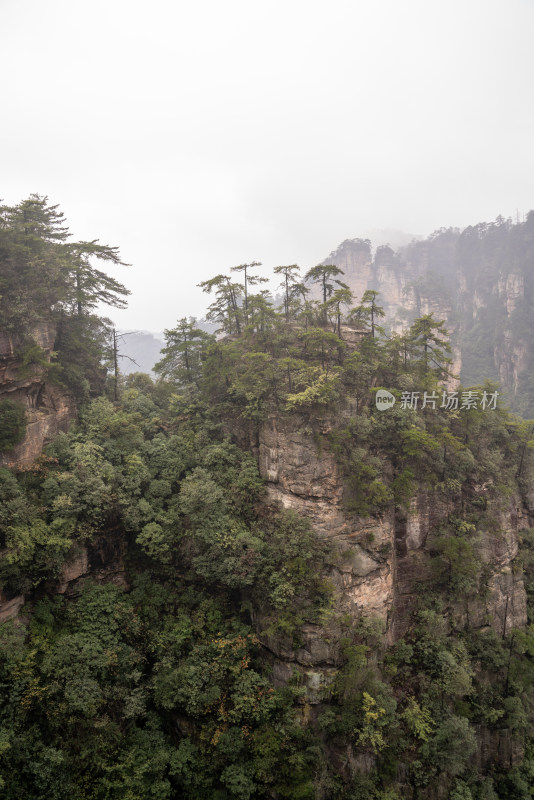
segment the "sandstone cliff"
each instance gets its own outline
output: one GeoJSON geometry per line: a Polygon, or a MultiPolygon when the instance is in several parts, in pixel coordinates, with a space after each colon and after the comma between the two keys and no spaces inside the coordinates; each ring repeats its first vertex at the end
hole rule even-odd
{"type": "MultiPolygon", "coordinates": [[[[20,338],[0,332],[0,399],[8,398],[19,404],[25,409],[27,426],[25,439],[9,451],[0,453],[0,466],[19,465],[29,464],[40,456],[44,445],[51,440],[61,431],[66,430],[75,413],[74,401],[66,390],[46,380],[45,369],[41,366],[34,364],[22,369],[20,351],[22,343],[20,338]]],[[[50,361],[55,339],[55,326],[51,323],[42,323],[32,331],[32,337],[42,350],[46,359],[50,361]]]]}
{"type": "MultiPolygon", "coordinates": [[[[284,686],[297,675],[307,691],[302,706],[302,721],[317,718],[328,706],[331,690],[343,660],[339,639],[356,629],[360,620],[366,618],[381,622],[385,642],[391,645],[407,634],[414,625],[418,595],[437,578],[431,571],[431,551],[437,528],[447,517],[452,505],[421,488],[405,513],[393,508],[379,517],[362,518],[346,510],[344,478],[329,445],[328,434],[339,419],[294,415],[290,417],[272,417],[261,426],[256,449],[261,473],[272,501],[308,517],[319,537],[327,539],[333,546],[331,563],[325,565],[325,573],[333,588],[333,613],[321,624],[307,622],[299,629],[300,645],[292,648],[275,636],[262,635],[263,643],[272,658],[275,685],[284,686]]],[[[534,527],[534,517],[518,493],[501,502],[493,502],[492,516],[496,523],[478,532],[476,553],[485,575],[479,592],[467,598],[449,601],[448,618],[456,629],[493,630],[500,638],[527,624],[527,598],[521,570],[516,568],[520,530],[534,527]]],[[[499,764],[506,766],[519,763],[524,755],[523,746],[510,730],[478,725],[476,729],[477,750],[473,761],[481,768],[493,768],[499,764]]],[[[363,753],[346,742],[331,745],[329,757],[336,770],[348,780],[358,772],[368,773],[376,766],[372,753],[363,753]]],[[[412,789],[403,781],[402,768],[397,777],[404,786],[405,796],[412,797],[412,789]]],[[[487,488],[480,487],[481,498],[487,494],[487,488]]],[[[262,630],[262,619],[257,619],[258,630],[262,630]]]]}
{"type": "Polygon", "coordinates": [[[534,259],[534,212],[522,223],[515,224],[501,218],[490,224],[482,224],[463,230],[443,229],[420,241],[414,241],[396,252],[387,245],[378,247],[373,254],[370,240],[354,239],[345,241],[322,263],[338,265],[345,273],[345,279],[358,303],[367,288],[380,292],[379,302],[385,308],[389,329],[399,332],[420,315],[433,313],[436,319],[445,320],[450,334],[453,351],[453,371],[465,386],[489,379],[499,381],[512,409],[528,417],[534,415],[533,357],[534,259]]]}
{"type": "MultiPolygon", "coordinates": [[[[335,618],[346,617],[355,625],[361,616],[378,618],[383,621],[388,643],[393,643],[406,633],[412,623],[418,590],[432,579],[429,569],[429,556],[436,527],[447,518],[452,505],[421,489],[406,514],[392,508],[380,517],[362,518],[346,510],[344,480],[329,444],[328,435],[335,420],[294,415],[289,417],[272,417],[260,428],[258,452],[259,467],[271,500],[308,517],[318,535],[334,543],[334,560],[326,568],[335,596],[335,618]]],[[[485,591],[450,607],[450,616],[458,627],[492,628],[502,637],[513,628],[525,625],[527,620],[526,595],[522,577],[513,567],[518,551],[518,531],[533,526],[534,520],[517,493],[502,504],[495,503],[494,515],[498,525],[479,532],[476,544],[477,555],[485,569],[485,591]]],[[[285,667],[278,666],[278,674],[290,673],[289,664],[311,675],[312,703],[321,697],[316,687],[328,685],[339,657],[334,638],[321,626],[307,625],[303,631],[304,645],[298,651],[277,653],[285,667]]],[[[276,642],[268,644],[276,651],[276,642]]],[[[481,487],[481,497],[488,493],[481,487]]]]}

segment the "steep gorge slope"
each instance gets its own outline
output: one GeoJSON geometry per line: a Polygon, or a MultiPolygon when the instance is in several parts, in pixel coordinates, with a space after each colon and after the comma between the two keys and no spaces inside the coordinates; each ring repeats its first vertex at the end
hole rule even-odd
{"type": "MultiPolygon", "coordinates": [[[[265,480],[271,500],[308,517],[318,536],[334,544],[336,559],[328,571],[336,596],[335,612],[337,616],[348,615],[355,624],[361,615],[376,617],[384,621],[386,639],[392,644],[405,635],[412,625],[418,590],[432,582],[429,561],[436,530],[454,514],[462,515],[458,497],[447,500],[421,485],[405,512],[392,506],[381,516],[362,517],[346,509],[347,486],[338,462],[331,449],[328,435],[340,422],[340,417],[272,417],[260,428],[258,453],[260,473],[265,480]]],[[[488,518],[495,516],[496,526],[480,529],[475,552],[485,568],[485,588],[483,592],[452,602],[449,610],[457,626],[493,630],[504,638],[513,628],[525,626],[527,619],[526,596],[522,575],[513,565],[518,553],[519,531],[534,527],[534,505],[523,499],[519,490],[504,499],[489,500],[488,487],[480,486],[476,498],[487,506],[488,518]]],[[[307,645],[295,657],[296,663],[314,665],[314,648],[329,638],[323,629],[308,630],[307,645]]],[[[316,668],[325,661],[323,643],[316,668]]],[[[335,664],[335,655],[329,654],[330,663],[335,664]]]]}
{"type": "MultiPolygon", "coordinates": [[[[8,799],[75,800],[155,796],[162,800],[248,800],[252,797],[327,800],[529,800],[534,726],[534,639],[532,625],[534,586],[534,451],[530,427],[501,408],[412,408],[401,403],[400,390],[441,389],[442,369],[426,360],[425,344],[414,337],[408,360],[395,341],[338,324],[334,333],[319,309],[297,308],[293,320],[257,299],[248,309],[222,296],[220,310],[228,335],[215,341],[182,320],[185,339],[176,339],[167,380],[155,384],[145,375],[126,380],[121,401],[86,395],[76,427],[64,434],[73,403],[46,374],[53,367],[54,327],[38,325],[25,349],[12,336],[3,342],[4,393],[26,412],[29,435],[4,459],[13,469],[0,469],[0,623],[1,730],[0,784],[8,799]],[[398,389],[398,404],[384,412],[375,406],[374,391],[379,385],[398,389]]],[[[384,288],[394,326],[427,311],[456,320],[449,269],[459,259],[499,276],[504,258],[485,240],[496,232],[491,226],[467,238],[446,232],[412,247],[408,282],[401,256],[384,247],[371,259],[368,243],[345,243],[348,279],[360,295],[376,278],[384,288]]],[[[520,283],[511,272],[501,285],[510,321],[522,307],[520,283]]],[[[508,248],[512,228],[500,222],[496,230],[508,248]]],[[[70,325],[89,323],[88,315],[74,313],[70,325]]],[[[462,317],[455,328],[459,348],[466,322],[462,317]]],[[[97,350],[91,369],[98,371],[103,349],[97,350]]],[[[483,314],[497,313],[488,299],[483,314]]]]}
{"type": "MultiPolygon", "coordinates": [[[[533,536],[529,487],[518,475],[515,423],[502,411],[471,413],[469,425],[447,412],[376,411],[370,401],[356,403],[354,381],[364,380],[366,362],[357,347],[375,349],[368,339],[354,343],[330,402],[302,402],[298,409],[275,408],[270,381],[263,385],[271,406],[256,420],[235,413],[251,396],[230,391],[219,368],[232,351],[251,342],[229,340],[211,344],[205,398],[173,394],[168,408],[155,387],[144,381],[148,395],[129,388],[121,406],[100,397],[83,411],[78,430],[55,439],[45,461],[2,477],[4,550],[0,562],[6,595],[1,614],[16,625],[9,633],[23,654],[23,710],[39,737],[50,737],[59,755],[44,781],[73,787],[72,796],[82,798],[85,771],[99,781],[119,764],[139,793],[156,776],[161,797],[211,798],[216,789],[231,798],[288,796],[348,800],[367,785],[369,799],[385,800],[392,791],[412,800],[442,800],[454,789],[456,776],[476,789],[487,779],[506,782],[509,770],[527,770],[530,658],[525,573],[517,550],[523,536],[533,536]],[[147,772],[127,772],[141,740],[147,772]],[[399,479],[412,469],[411,500],[404,503],[399,479]],[[81,755],[74,744],[80,730],[89,744],[81,755]],[[74,731],[66,743],[64,724],[74,731]],[[229,431],[241,448],[224,438],[229,431]],[[433,790],[436,775],[443,789],[433,790]]],[[[28,751],[41,776],[47,752],[36,756],[18,707],[19,662],[0,661],[9,702],[6,723],[13,746],[2,755],[8,776],[17,776],[28,751]]],[[[34,779],[27,778],[26,796],[40,797],[34,779]]],[[[122,772],[112,786],[122,796],[122,772]]]]}

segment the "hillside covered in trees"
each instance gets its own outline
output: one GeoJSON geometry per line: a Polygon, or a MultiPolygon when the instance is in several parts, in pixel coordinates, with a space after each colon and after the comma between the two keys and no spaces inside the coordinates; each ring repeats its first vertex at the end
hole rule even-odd
{"type": "Polygon", "coordinates": [[[499,381],[508,405],[523,416],[534,417],[533,361],[534,301],[533,267],[534,259],[534,211],[519,219],[499,217],[492,222],[471,225],[464,229],[442,228],[423,239],[417,240],[394,249],[388,245],[382,245],[373,250],[371,241],[364,239],[345,240],[324,262],[344,269],[346,282],[358,298],[368,289],[379,291],[386,312],[389,329],[400,331],[424,314],[433,313],[437,319],[445,319],[454,353],[455,370],[466,385],[487,379],[499,381]]]}
{"type": "MultiPolygon", "coordinates": [[[[355,298],[340,266],[321,264],[302,274],[296,265],[276,267],[282,299],[279,309],[262,288],[255,264],[242,265],[203,283],[220,335],[208,334],[186,317],[166,332],[156,380],[138,372],[116,381],[109,359],[110,323],[94,314],[96,302],[122,305],[128,290],[94,266],[95,260],[120,265],[118,250],[95,242],[69,243],[62,215],[43,198],[33,197],[16,207],[2,209],[0,229],[0,307],[2,331],[16,349],[18,370],[33,370],[37,381],[59,383],[72,398],[78,418],[45,447],[41,458],[0,470],[0,692],[0,787],[6,800],[116,800],[248,800],[252,798],[328,800],[529,800],[534,787],[534,445],[531,422],[511,414],[500,404],[496,383],[457,386],[445,324],[431,313],[419,315],[399,334],[389,326],[380,294],[370,289],[355,298]],[[50,353],[38,345],[33,331],[44,322],[54,325],[55,341],[50,353]],[[394,407],[380,411],[375,400],[380,388],[394,395],[394,407]]],[[[25,435],[25,407],[1,395],[2,452],[9,454],[25,435]]]]}
{"type": "MultiPolygon", "coordinates": [[[[515,221],[501,217],[490,223],[481,223],[463,228],[442,228],[423,238],[403,241],[396,231],[382,231],[382,244],[370,239],[357,238],[344,240],[322,263],[342,269],[344,282],[358,301],[369,291],[378,292],[386,317],[384,324],[387,333],[404,331],[419,317],[432,313],[436,320],[445,320],[451,345],[454,370],[466,386],[488,379],[499,382],[502,396],[507,406],[526,418],[534,416],[534,392],[532,384],[534,343],[533,332],[534,289],[532,276],[534,216],[532,212],[515,221]],[[388,234],[398,241],[394,247],[384,243],[388,234]]],[[[152,336],[146,333],[138,337],[129,335],[123,351],[151,370],[157,359],[152,336]],[[146,358],[147,349],[152,357],[146,358]]],[[[135,371],[135,364],[124,361],[120,368],[129,373],[135,371]]],[[[320,296],[320,289],[309,282],[305,288],[315,290],[315,300],[320,296]]],[[[199,326],[207,329],[204,320],[199,326]]]]}

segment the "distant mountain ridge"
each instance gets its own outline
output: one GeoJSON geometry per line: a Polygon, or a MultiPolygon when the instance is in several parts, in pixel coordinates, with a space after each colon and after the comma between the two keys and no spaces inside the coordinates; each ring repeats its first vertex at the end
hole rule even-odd
{"type": "Polygon", "coordinates": [[[160,358],[160,352],[164,344],[163,334],[159,335],[148,331],[124,331],[120,332],[123,336],[119,341],[120,360],[119,364],[120,372],[126,376],[135,372],[141,372],[152,374],[154,366],[160,358]]]}
{"type": "MultiPolygon", "coordinates": [[[[534,417],[534,210],[521,223],[500,217],[490,223],[482,223],[464,228],[443,228],[424,238],[389,229],[368,232],[377,238],[354,238],[343,241],[322,263],[335,264],[345,272],[344,281],[351,287],[356,305],[368,288],[380,292],[379,302],[386,310],[386,324],[390,330],[400,331],[420,315],[433,313],[436,319],[445,319],[450,335],[453,352],[453,369],[464,385],[471,385],[488,379],[498,381],[512,409],[527,417],[534,417]]],[[[161,332],[135,331],[122,339],[121,354],[133,359],[121,358],[120,368],[123,375],[138,371],[152,373],[165,341],[161,332]]],[[[216,325],[203,320],[197,323],[204,330],[214,332],[216,325]]]]}
{"type": "Polygon", "coordinates": [[[344,280],[354,293],[357,303],[367,288],[380,292],[379,302],[386,310],[386,321],[390,329],[399,331],[423,314],[433,313],[436,319],[446,319],[454,354],[454,370],[464,385],[479,383],[487,379],[499,381],[512,409],[527,417],[534,417],[534,210],[521,223],[500,217],[490,223],[481,223],[464,229],[442,228],[424,239],[414,240],[396,250],[386,244],[377,247],[373,255],[371,240],[360,238],[344,240],[322,263],[336,265],[345,272],[344,280]]]}
{"type": "MultiPolygon", "coordinates": [[[[161,358],[160,352],[165,345],[164,332],[152,332],[144,330],[121,331],[122,338],[119,343],[119,348],[121,357],[119,367],[122,374],[127,375],[137,372],[143,372],[149,374],[154,374],[153,370],[155,365],[161,358]]],[[[217,326],[204,320],[197,321],[197,326],[210,333],[214,332],[217,326]]]]}

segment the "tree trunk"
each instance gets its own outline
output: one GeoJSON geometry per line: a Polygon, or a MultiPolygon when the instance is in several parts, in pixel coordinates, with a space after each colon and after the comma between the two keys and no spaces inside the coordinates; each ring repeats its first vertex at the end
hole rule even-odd
{"type": "Polygon", "coordinates": [[[116,333],[116,329],[114,327],[113,332],[113,355],[114,377],[114,398],[115,402],[118,402],[118,379],[119,375],[118,356],[117,337],[116,333]]]}

